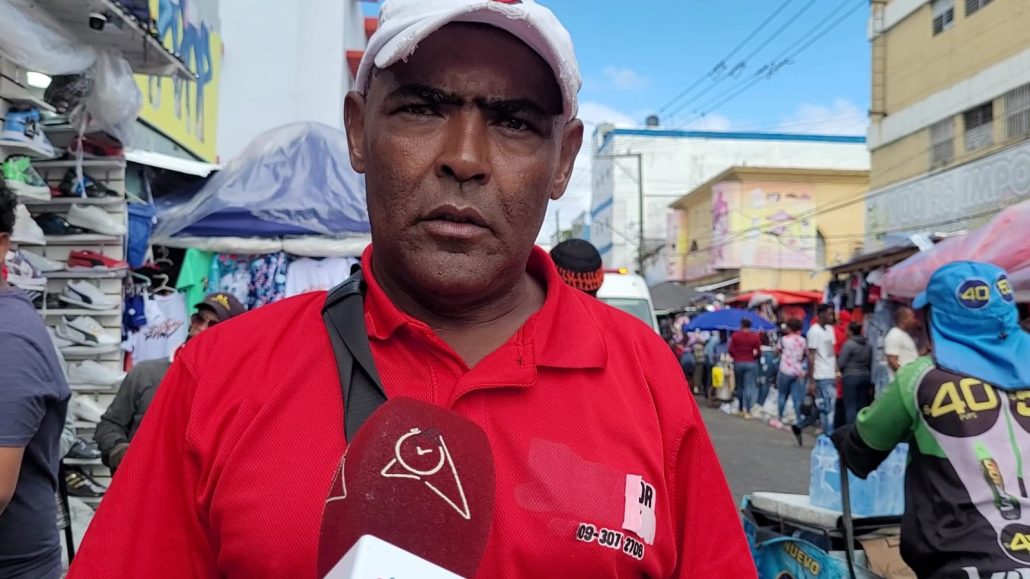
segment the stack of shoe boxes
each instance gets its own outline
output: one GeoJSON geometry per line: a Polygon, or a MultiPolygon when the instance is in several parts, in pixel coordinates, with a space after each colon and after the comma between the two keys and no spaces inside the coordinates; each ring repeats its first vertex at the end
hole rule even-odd
{"type": "MultiPolygon", "coordinates": [[[[28,181],[13,167],[4,176],[9,188],[14,189],[31,216],[45,227],[45,245],[18,244],[20,249],[45,258],[46,271],[46,292],[36,302],[67,364],[73,397],[68,410],[75,413],[77,433],[88,441],[92,440],[97,415],[110,404],[119,384],[85,383],[80,379],[86,373],[70,370],[76,365],[89,360],[99,363],[112,375],[117,376],[123,368],[123,356],[120,346],[124,279],[128,273],[123,264],[92,269],[68,269],[67,264],[71,253],[86,251],[118,261],[125,259],[127,216],[125,192],[125,161],[118,150],[108,157],[96,157],[104,151],[87,150],[80,167],[91,196],[73,196],[78,161],[67,153],[77,133],[68,124],[42,127],[53,148],[52,155],[36,140],[20,138],[7,130],[0,134],[0,162],[26,154],[31,160],[31,166],[49,189],[46,194],[42,194],[43,183],[28,181]],[[69,284],[84,288],[83,284],[90,284],[97,290],[92,307],[83,306],[81,297],[68,289],[69,284]],[[102,345],[86,345],[92,338],[83,341],[84,334],[74,328],[94,327],[102,345]],[[58,230],[69,223],[80,226],[61,236],[58,230]]],[[[0,119],[8,126],[8,116],[30,110],[47,110],[48,105],[31,93],[26,84],[26,72],[0,56],[0,119]]],[[[81,470],[103,484],[109,483],[109,473],[96,458],[67,458],[64,465],[81,470]]],[[[96,505],[100,498],[85,501],[96,505]]]]}

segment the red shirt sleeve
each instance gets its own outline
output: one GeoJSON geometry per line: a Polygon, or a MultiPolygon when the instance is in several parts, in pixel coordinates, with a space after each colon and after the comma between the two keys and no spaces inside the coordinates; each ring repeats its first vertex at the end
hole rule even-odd
{"type": "Polygon", "coordinates": [[[734,503],[719,462],[704,426],[695,402],[691,399],[689,403],[691,419],[682,438],[676,457],[675,471],[675,507],[679,514],[677,532],[680,538],[680,559],[672,578],[718,577],[754,578],[757,574],[740,519],[740,515],[734,503]]]}
{"type": "Polygon", "coordinates": [[[699,578],[753,578],[757,576],[749,546],[743,530],[740,513],[734,502],[694,397],[685,386],[683,373],[674,357],[665,354],[657,355],[657,341],[654,347],[645,346],[640,357],[648,361],[644,371],[655,397],[664,433],[666,481],[669,487],[670,505],[677,557],[672,573],[665,576],[676,579],[699,578]]]}
{"type": "Polygon", "coordinates": [[[198,509],[197,487],[200,470],[200,459],[187,442],[190,412],[196,389],[196,382],[185,359],[179,358],[173,365],[160,386],[153,402],[86,534],[68,575],[68,579],[92,579],[137,577],[191,579],[216,577],[220,575],[204,521],[198,509]]]}

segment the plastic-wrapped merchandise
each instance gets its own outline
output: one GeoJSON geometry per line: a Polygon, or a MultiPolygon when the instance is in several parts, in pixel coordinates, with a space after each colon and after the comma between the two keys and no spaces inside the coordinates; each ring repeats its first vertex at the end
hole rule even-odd
{"type": "Polygon", "coordinates": [[[350,165],[345,134],[341,131],[318,123],[296,123],[274,129],[257,136],[246,149],[206,182],[201,190],[189,197],[170,205],[158,201],[158,222],[154,238],[160,241],[179,235],[222,237],[231,236],[283,237],[293,235],[366,235],[370,230],[365,200],[364,177],[354,172],[350,165]]]}
{"type": "Polygon", "coordinates": [[[73,74],[82,72],[94,64],[97,54],[91,46],[80,43],[46,12],[27,0],[0,0],[0,53],[10,60],[28,69],[51,75],[73,74]]]}
{"type": "MultiPolygon", "coordinates": [[[[852,511],[855,516],[895,516],[904,513],[904,480],[909,444],[903,443],[897,446],[883,463],[864,480],[849,472],[849,490],[852,511]]],[[[830,438],[824,435],[819,437],[811,455],[809,495],[811,503],[816,506],[838,511],[842,510],[842,500],[839,455],[830,438]]]]}
{"type": "Polygon", "coordinates": [[[954,261],[972,260],[992,263],[1009,271],[1012,288],[1017,291],[1030,291],[1030,245],[1024,242],[1026,231],[1030,230],[1030,201],[1023,201],[1002,211],[987,224],[966,234],[944,240],[928,251],[919,253],[891,268],[884,277],[882,287],[892,296],[912,298],[927,287],[931,275],[942,266],[954,261]]]}
{"type": "Polygon", "coordinates": [[[105,50],[98,53],[95,64],[86,73],[92,83],[92,89],[81,107],[74,110],[70,115],[70,122],[79,127],[85,119],[85,132],[104,131],[119,139],[124,146],[131,146],[132,127],[136,120],[142,107],[142,95],[134,79],[131,65],[121,54],[105,50]]]}

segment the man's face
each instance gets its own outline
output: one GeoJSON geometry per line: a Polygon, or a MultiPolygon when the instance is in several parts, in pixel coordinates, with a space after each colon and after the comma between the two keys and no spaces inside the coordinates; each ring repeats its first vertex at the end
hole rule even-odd
{"type": "Polygon", "coordinates": [[[904,309],[900,315],[899,322],[899,327],[907,332],[911,332],[917,329],[918,326],[916,317],[914,313],[911,309],[904,309]]]}
{"type": "Polygon", "coordinates": [[[9,250],[10,246],[10,233],[0,233],[0,259],[5,259],[6,254],[9,250]]]}
{"type": "Polygon", "coordinates": [[[217,315],[212,311],[206,307],[201,307],[192,315],[188,333],[188,339],[192,338],[198,335],[203,331],[213,326],[219,322],[217,315]]]}
{"type": "Polygon", "coordinates": [[[548,200],[562,197],[582,141],[582,122],[563,120],[561,94],[550,67],[524,43],[499,29],[480,25],[450,24],[425,39],[407,61],[373,73],[368,94],[350,93],[346,103],[346,120],[352,165],[366,176],[367,200],[375,250],[376,275],[419,291],[427,297],[483,296],[511,287],[523,274],[525,264],[543,220],[548,200]]]}
{"type": "Polygon", "coordinates": [[[823,311],[819,314],[819,320],[822,325],[832,325],[834,322],[834,314],[832,310],[827,309],[823,311]]]}

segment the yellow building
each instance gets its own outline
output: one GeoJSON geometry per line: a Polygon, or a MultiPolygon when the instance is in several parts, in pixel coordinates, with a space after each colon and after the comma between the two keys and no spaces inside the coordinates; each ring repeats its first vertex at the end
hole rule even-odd
{"type": "Polygon", "coordinates": [[[797,290],[823,290],[828,280],[827,266],[846,261],[861,248],[864,229],[863,198],[868,189],[868,171],[735,167],[725,171],[673,203],[676,221],[675,256],[679,278],[693,287],[710,290],[747,292],[762,289],[797,290]]]}
{"type": "Polygon", "coordinates": [[[871,151],[870,194],[867,206],[867,251],[877,250],[895,238],[919,232],[950,232],[980,225],[1002,207],[1030,196],[1030,0],[871,0],[872,81],[871,124],[867,142],[871,151]]]}

